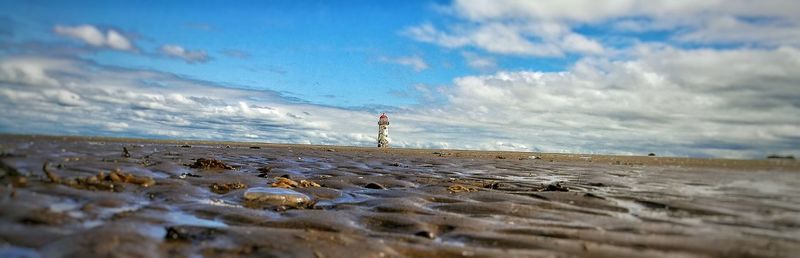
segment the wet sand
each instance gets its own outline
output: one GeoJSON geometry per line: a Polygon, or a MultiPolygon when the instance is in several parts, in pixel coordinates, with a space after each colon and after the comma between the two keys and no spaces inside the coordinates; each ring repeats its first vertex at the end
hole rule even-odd
{"type": "Polygon", "coordinates": [[[574,257],[795,257],[800,251],[800,162],[785,160],[724,160],[533,153],[395,149],[244,143],[0,135],[0,182],[0,257],[281,257],[574,257]]]}

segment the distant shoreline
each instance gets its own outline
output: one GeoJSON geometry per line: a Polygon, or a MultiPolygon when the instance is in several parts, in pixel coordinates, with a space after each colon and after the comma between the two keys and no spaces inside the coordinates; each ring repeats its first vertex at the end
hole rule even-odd
{"type": "MultiPolygon", "coordinates": [[[[190,140],[137,138],[102,136],[71,136],[14,134],[0,133],[0,144],[10,139],[28,138],[33,139],[49,139],[57,141],[92,141],[130,143],[143,143],[216,146],[278,148],[288,148],[312,151],[333,151],[362,153],[370,155],[430,156],[444,158],[492,159],[527,160],[534,162],[557,162],[580,163],[626,167],[644,166],[675,167],[698,167],[720,169],[751,170],[764,171],[762,170],[800,171],[800,161],[794,160],[767,159],[757,160],[710,158],[662,157],[592,154],[555,153],[534,152],[438,149],[390,148],[381,150],[376,147],[274,143],[201,140],[190,140]]],[[[0,145],[1,151],[7,147],[0,145]]]]}

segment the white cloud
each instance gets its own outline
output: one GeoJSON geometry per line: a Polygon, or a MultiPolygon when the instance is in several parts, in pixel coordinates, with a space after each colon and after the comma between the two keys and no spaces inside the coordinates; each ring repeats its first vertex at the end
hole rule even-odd
{"type": "Polygon", "coordinates": [[[167,56],[178,58],[182,59],[188,63],[193,63],[198,62],[202,63],[208,61],[209,58],[206,52],[201,50],[188,50],[178,45],[167,44],[160,47],[161,53],[167,56]]]}
{"type": "Polygon", "coordinates": [[[468,46],[473,46],[491,53],[511,55],[528,56],[553,57],[563,56],[567,52],[590,54],[601,54],[605,51],[600,43],[581,35],[564,31],[561,26],[554,24],[523,24],[496,22],[486,22],[470,28],[464,28],[450,33],[437,30],[433,25],[427,23],[422,25],[409,27],[403,30],[401,33],[418,41],[436,44],[448,48],[458,48],[468,46]]]}
{"type": "Polygon", "coordinates": [[[601,44],[594,40],[589,39],[579,34],[572,33],[564,36],[561,44],[563,48],[572,52],[588,54],[601,54],[605,52],[604,48],[601,44]]]}
{"type": "Polygon", "coordinates": [[[487,71],[496,69],[497,67],[496,61],[490,57],[481,56],[477,54],[470,52],[462,52],[462,55],[465,59],[468,66],[475,69],[482,71],[487,71]]]}
{"type": "Polygon", "coordinates": [[[452,48],[461,47],[466,45],[470,43],[469,39],[465,37],[456,36],[452,36],[445,33],[437,30],[431,23],[425,23],[418,26],[410,27],[405,29],[402,33],[422,42],[435,43],[445,47],[452,48]]]}
{"type": "Polygon", "coordinates": [[[378,59],[382,62],[398,64],[412,68],[415,72],[420,72],[429,68],[428,64],[420,57],[415,55],[413,56],[403,56],[391,58],[389,57],[382,57],[378,59]]]}
{"type": "Polygon", "coordinates": [[[59,35],[80,40],[94,47],[103,48],[108,48],[123,51],[134,51],[136,50],[130,40],[115,30],[109,29],[104,32],[96,27],[91,25],[82,25],[74,26],[56,25],[54,28],[54,32],[59,35]]]}
{"type": "Polygon", "coordinates": [[[741,19],[729,16],[725,16],[707,21],[704,26],[688,32],[679,34],[675,37],[680,41],[687,42],[710,43],[755,43],[768,46],[795,45],[800,45],[800,23],[796,22],[787,23],[783,21],[770,21],[759,23],[746,22],[741,19]]]}

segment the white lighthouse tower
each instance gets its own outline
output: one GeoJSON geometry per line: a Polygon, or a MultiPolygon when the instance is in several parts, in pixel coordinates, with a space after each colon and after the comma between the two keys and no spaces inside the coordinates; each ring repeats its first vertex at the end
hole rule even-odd
{"type": "Polygon", "coordinates": [[[378,123],[379,127],[378,136],[378,147],[381,148],[388,148],[389,143],[388,132],[389,120],[385,113],[381,113],[383,114],[379,117],[379,121],[378,123]]]}

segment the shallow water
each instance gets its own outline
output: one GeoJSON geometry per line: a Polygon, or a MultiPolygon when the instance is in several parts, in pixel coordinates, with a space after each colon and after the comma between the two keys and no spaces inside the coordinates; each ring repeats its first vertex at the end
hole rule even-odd
{"type": "Polygon", "coordinates": [[[0,192],[0,254],[25,257],[46,256],[255,256],[356,257],[567,256],[620,257],[685,256],[742,256],[791,257],[800,252],[800,174],[796,171],[755,171],[667,166],[623,166],[585,162],[551,162],[543,160],[491,159],[448,157],[433,154],[403,155],[392,152],[335,151],[297,147],[260,147],[193,144],[189,147],[165,143],[0,136],[3,163],[28,177],[26,185],[15,185],[11,177],[5,175],[0,192]],[[280,176],[319,183],[322,187],[300,187],[291,189],[313,198],[305,207],[249,206],[243,195],[249,188],[268,187],[280,176]],[[119,192],[81,189],[50,182],[41,169],[44,162],[49,162],[49,170],[65,179],[90,176],[119,168],[122,172],[153,178],[157,184],[148,187],[124,182],[119,192]],[[189,168],[199,158],[212,158],[233,166],[234,170],[189,168]],[[209,188],[212,184],[243,183],[247,187],[218,193],[209,188]],[[459,184],[473,191],[453,192],[449,187],[459,184]],[[123,146],[129,150],[131,157],[121,157],[123,146]]]}

